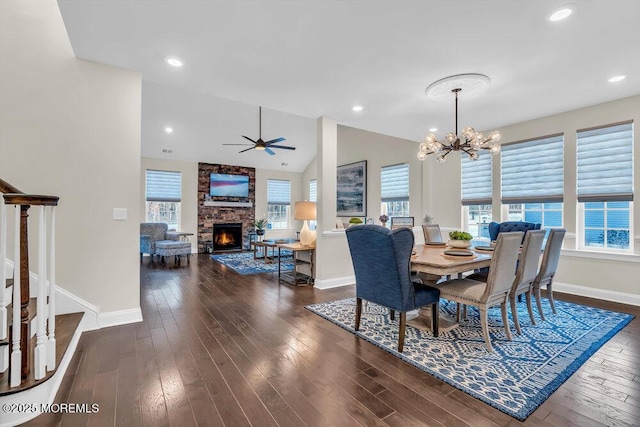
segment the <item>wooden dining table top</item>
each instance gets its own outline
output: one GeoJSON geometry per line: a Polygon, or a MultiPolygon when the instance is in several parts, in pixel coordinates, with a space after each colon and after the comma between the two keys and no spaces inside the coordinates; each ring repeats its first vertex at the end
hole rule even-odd
{"type": "Polygon", "coordinates": [[[459,273],[490,266],[492,256],[492,252],[488,251],[477,251],[470,249],[475,255],[471,257],[448,257],[443,256],[445,250],[453,250],[458,249],[444,246],[416,245],[416,255],[411,256],[411,270],[438,275],[447,275],[459,273]]]}

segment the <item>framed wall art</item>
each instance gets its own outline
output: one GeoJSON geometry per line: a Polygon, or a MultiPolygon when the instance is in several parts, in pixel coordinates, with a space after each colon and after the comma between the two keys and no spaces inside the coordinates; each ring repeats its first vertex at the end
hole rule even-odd
{"type": "Polygon", "coordinates": [[[367,199],[366,195],[367,187],[367,160],[338,166],[337,170],[337,217],[362,217],[366,216],[367,199]]]}

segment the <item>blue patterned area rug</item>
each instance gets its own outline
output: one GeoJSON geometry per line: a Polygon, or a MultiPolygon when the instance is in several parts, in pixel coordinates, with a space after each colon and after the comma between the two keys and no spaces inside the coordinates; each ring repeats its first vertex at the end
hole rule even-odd
{"type": "MultiPolygon", "coordinates": [[[[278,272],[278,261],[277,257],[273,259],[273,262],[266,264],[262,258],[254,259],[252,251],[245,253],[237,253],[229,254],[211,255],[212,259],[232,269],[242,275],[273,272],[278,272]]],[[[290,271],[294,269],[292,254],[290,251],[282,250],[282,258],[281,271],[290,271]]]]}
{"type": "MultiPolygon", "coordinates": [[[[556,301],[557,314],[553,316],[545,298],[542,305],[548,315],[545,322],[536,321],[537,325],[531,325],[525,302],[518,303],[518,314],[523,334],[518,337],[511,321],[513,341],[506,340],[499,307],[489,310],[489,324],[494,353],[486,351],[477,310],[469,306],[468,319],[449,332],[442,332],[435,339],[430,332],[407,325],[403,354],[397,352],[399,315],[394,322],[390,320],[387,309],[372,303],[363,304],[360,332],[354,332],[355,298],[341,300],[307,306],[306,308],[424,371],[519,420],[524,420],[606,342],[632,320],[634,316],[560,301],[556,301]]],[[[456,304],[441,299],[441,312],[455,316],[456,304]]]]}

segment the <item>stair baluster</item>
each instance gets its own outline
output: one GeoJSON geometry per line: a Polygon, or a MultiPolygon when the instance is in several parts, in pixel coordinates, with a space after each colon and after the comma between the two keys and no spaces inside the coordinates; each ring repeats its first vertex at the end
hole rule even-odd
{"type": "MultiPolygon", "coordinates": [[[[14,264],[14,278],[12,308],[12,347],[11,358],[10,381],[10,387],[16,387],[20,385],[22,379],[21,374],[22,354],[20,344],[21,323],[16,320],[21,318],[20,290],[21,274],[21,269],[16,261],[14,264]]],[[[15,245],[14,255],[15,259],[21,259],[21,241],[20,237],[21,225],[21,210],[17,205],[15,208],[15,233],[14,237],[15,245]]]]}
{"type": "Polygon", "coordinates": [[[46,371],[46,363],[47,359],[46,355],[45,336],[45,322],[48,317],[45,312],[46,292],[45,294],[46,278],[46,208],[43,204],[40,208],[38,236],[38,275],[37,298],[36,335],[36,344],[34,352],[34,378],[37,380],[44,378],[46,371]]]}
{"type": "MultiPolygon", "coordinates": [[[[6,252],[7,238],[6,205],[0,201],[0,340],[4,340],[8,338],[8,317],[7,308],[8,302],[5,297],[6,293],[6,284],[7,280],[6,273],[6,252]]],[[[9,359],[9,345],[0,346],[0,372],[4,372],[8,369],[9,359]]]]}
{"type": "Polygon", "coordinates": [[[55,296],[56,292],[55,271],[55,206],[51,206],[50,233],[49,246],[49,253],[50,257],[49,262],[49,279],[48,308],[49,312],[48,325],[48,335],[47,364],[47,371],[53,371],[56,367],[56,349],[55,326],[55,296]]]}

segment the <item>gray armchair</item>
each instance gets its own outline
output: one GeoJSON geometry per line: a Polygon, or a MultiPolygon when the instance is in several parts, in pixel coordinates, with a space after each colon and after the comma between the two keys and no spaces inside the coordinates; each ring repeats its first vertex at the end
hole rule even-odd
{"type": "Polygon", "coordinates": [[[434,337],[438,335],[439,301],[440,290],[412,280],[410,270],[411,254],[414,243],[414,235],[410,228],[400,228],[392,231],[378,225],[360,225],[350,227],[345,231],[348,242],[356,278],[356,306],[355,331],[359,330],[363,299],[390,308],[391,319],[395,320],[395,311],[400,312],[398,352],[402,352],[403,348],[406,322],[406,312],[425,306],[432,305],[432,329],[434,337]]]}
{"type": "Polygon", "coordinates": [[[165,223],[140,223],[140,261],[142,262],[143,254],[150,254],[152,263],[154,260],[154,256],[156,253],[156,242],[161,241],[179,241],[179,235],[168,231],[168,225],[165,223]]]}

